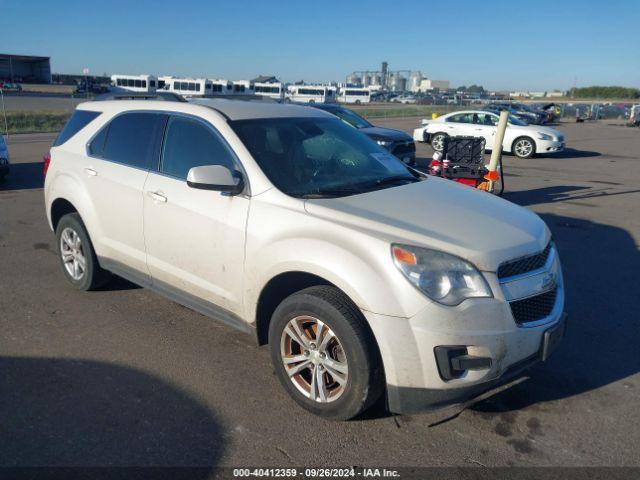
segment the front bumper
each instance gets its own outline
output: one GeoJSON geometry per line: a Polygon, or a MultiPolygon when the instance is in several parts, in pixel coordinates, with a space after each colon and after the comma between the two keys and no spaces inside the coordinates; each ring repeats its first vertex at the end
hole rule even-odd
{"type": "Polygon", "coordinates": [[[557,346],[559,341],[564,337],[567,323],[567,315],[563,314],[561,319],[543,333],[542,339],[539,349],[534,354],[508,366],[500,376],[489,380],[463,387],[447,389],[437,389],[406,387],[402,387],[391,385],[387,385],[390,410],[395,413],[410,414],[435,409],[465,402],[508,383],[524,374],[526,370],[538,363],[546,360],[557,346]],[[552,330],[555,335],[553,337],[545,335],[552,330]],[[554,338],[550,342],[548,338],[554,338]]]}
{"type": "Polygon", "coordinates": [[[555,153],[563,151],[565,147],[565,143],[564,140],[560,141],[546,141],[538,140],[538,143],[536,147],[536,153],[540,154],[549,153],[555,153]]]}
{"type": "Polygon", "coordinates": [[[465,401],[512,379],[525,369],[547,357],[564,330],[564,290],[561,273],[558,279],[556,300],[550,313],[542,320],[525,324],[518,324],[498,278],[485,273],[496,298],[470,299],[455,307],[447,307],[433,302],[412,318],[399,318],[364,312],[378,343],[386,376],[389,410],[395,413],[415,413],[465,401]],[[443,359],[437,353],[441,347],[463,349],[464,359],[474,366],[450,376],[443,373],[443,359]],[[550,341],[548,332],[554,328],[562,330],[550,341]]]}
{"type": "Polygon", "coordinates": [[[4,176],[8,174],[10,170],[10,165],[7,161],[7,163],[4,163],[0,162],[0,176],[4,176]]]}

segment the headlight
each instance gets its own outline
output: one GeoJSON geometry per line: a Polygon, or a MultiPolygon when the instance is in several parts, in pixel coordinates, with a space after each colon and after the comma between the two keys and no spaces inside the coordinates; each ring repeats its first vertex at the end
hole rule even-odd
{"type": "Polygon", "coordinates": [[[380,140],[376,140],[376,143],[381,146],[385,147],[385,148],[391,145],[393,142],[391,141],[379,139],[380,140]]]}
{"type": "Polygon", "coordinates": [[[541,132],[538,132],[538,138],[541,140],[552,140],[553,138],[552,136],[541,132]]]}
{"type": "Polygon", "coordinates": [[[442,252],[413,246],[401,245],[396,244],[391,247],[393,261],[398,268],[412,284],[429,298],[439,303],[450,306],[454,306],[469,298],[492,298],[492,293],[486,281],[480,272],[470,263],[458,257],[442,252]]]}

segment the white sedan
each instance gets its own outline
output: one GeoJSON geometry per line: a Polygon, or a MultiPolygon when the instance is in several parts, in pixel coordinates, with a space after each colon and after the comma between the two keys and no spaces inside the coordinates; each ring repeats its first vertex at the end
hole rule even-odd
{"type": "MultiPolygon", "coordinates": [[[[420,126],[414,130],[413,137],[416,142],[429,142],[435,151],[442,151],[444,147],[444,141],[447,136],[465,136],[484,137],[486,142],[485,147],[487,151],[493,148],[499,117],[496,113],[478,110],[469,110],[450,113],[431,120],[423,119],[420,126]]],[[[552,128],[535,125],[530,125],[510,115],[503,143],[503,151],[512,153],[521,158],[529,158],[537,154],[560,152],[565,148],[565,138],[561,132],[552,128]]]]}

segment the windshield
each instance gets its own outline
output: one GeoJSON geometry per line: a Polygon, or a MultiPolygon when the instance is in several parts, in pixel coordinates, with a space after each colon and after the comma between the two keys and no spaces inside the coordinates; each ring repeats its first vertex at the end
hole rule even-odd
{"type": "Polygon", "coordinates": [[[402,162],[364,135],[336,118],[277,118],[246,120],[230,122],[233,128],[271,182],[279,189],[289,195],[302,198],[321,197],[337,197],[356,194],[411,182],[418,181],[402,162]]]}
{"type": "Polygon", "coordinates": [[[352,126],[358,129],[371,127],[372,125],[366,120],[351,110],[339,108],[341,109],[329,110],[330,112],[334,114],[342,120],[346,122],[352,126]]]}
{"type": "Polygon", "coordinates": [[[521,126],[526,126],[529,124],[525,122],[514,116],[510,114],[508,119],[509,123],[514,125],[521,126]]]}

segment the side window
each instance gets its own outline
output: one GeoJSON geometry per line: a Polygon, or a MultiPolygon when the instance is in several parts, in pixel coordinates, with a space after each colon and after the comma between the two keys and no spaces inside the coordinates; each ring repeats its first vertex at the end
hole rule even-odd
{"type": "Polygon", "coordinates": [[[166,121],[166,115],[151,113],[127,113],[114,118],[109,125],[103,152],[103,158],[135,167],[148,170],[153,168],[157,163],[159,148],[161,142],[163,127],[166,121]]]}
{"type": "Polygon", "coordinates": [[[189,169],[196,166],[211,165],[224,165],[232,171],[236,169],[232,154],[221,138],[201,122],[187,118],[175,116],[170,118],[166,131],[160,172],[177,178],[186,179],[189,169]]]}
{"type": "Polygon", "coordinates": [[[481,114],[477,114],[477,119],[474,119],[477,124],[488,126],[493,126],[497,124],[496,120],[494,116],[488,113],[479,113],[481,114]]]}
{"type": "Polygon", "coordinates": [[[99,112],[80,110],[76,110],[66,124],[54,142],[54,146],[58,146],[63,144],[87,125],[98,116],[101,114],[99,112]]]}
{"type": "Polygon", "coordinates": [[[89,154],[92,156],[103,157],[104,153],[105,142],[107,135],[108,130],[108,126],[106,126],[94,137],[89,146],[89,154]]]}
{"type": "Polygon", "coordinates": [[[472,114],[467,113],[465,114],[460,114],[449,117],[448,122],[461,123],[473,123],[473,119],[472,114]]]}

